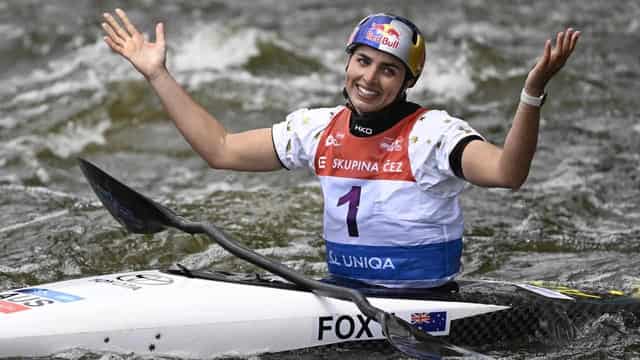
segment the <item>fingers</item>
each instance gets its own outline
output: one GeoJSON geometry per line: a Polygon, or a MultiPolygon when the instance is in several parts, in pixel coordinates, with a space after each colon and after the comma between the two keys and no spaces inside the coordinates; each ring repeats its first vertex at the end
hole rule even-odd
{"type": "Polygon", "coordinates": [[[577,44],[577,42],[580,36],[580,31],[575,31],[572,35],[570,43],[570,50],[572,53],[577,44]]]}
{"type": "Polygon", "coordinates": [[[119,16],[127,31],[131,36],[134,36],[139,33],[135,26],[131,23],[126,13],[122,10],[118,8],[115,11],[118,16],[119,16]]]}
{"type": "Polygon", "coordinates": [[[571,54],[575,48],[580,35],[580,31],[576,31],[572,28],[568,28],[565,32],[559,32],[556,37],[556,48],[559,52],[561,56],[567,56],[571,54]]]}
{"type": "Polygon", "coordinates": [[[577,40],[581,32],[577,31],[576,31],[572,28],[568,28],[566,32],[566,35],[564,41],[563,47],[563,51],[564,53],[569,54],[574,50],[577,43],[577,40]]]}
{"type": "Polygon", "coordinates": [[[565,33],[563,32],[558,32],[556,36],[556,40],[555,47],[557,50],[562,51],[564,44],[565,37],[565,33]]]}
{"type": "Polygon", "coordinates": [[[568,28],[564,31],[556,33],[554,45],[551,39],[546,40],[543,53],[541,57],[530,72],[525,85],[532,89],[543,89],[551,78],[562,68],[572,53],[576,46],[580,33],[572,28],[568,28]]]}
{"type": "Polygon", "coordinates": [[[113,41],[111,37],[106,36],[105,35],[104,40],[111,49],[116,52],[122,54],[124,47],[121,45],[113,41]]]}
{"type": "Polygon", "coordinates": [[[555,46],[552,50],[551,55],[550,66],[552,74],[556,72],[563,66],[570,56],[575,48],[580,32],[576,31],[572,28],[568,28],[566,31],[560,32],[556,35],[556,41],[555,46]]]}
{"type": "Polygon", "coordinates": [[[122,46],[131,38],[137,39],[140,35],[140,34],[135,26],[133,25],[124,11],[118,8],[115,12],[124,26],[124,30],[123,28],[115,17],[109,13],[104,13],[103,16],[106,21],[102,23],[102,27],[114,44],[122,46]]]}
{"type": "Polygon", "coordinates": [[[111,32],[107,32],[116,43],[121,43],[127,40],[130,36],[120,25],[112,15],[108,13],[104,13],[103,16],[106,22],[107,23],[103,23],[103,28],[109,27],[111,30],[111,32]]]}
{"type": "Polygon", "coordinates": [[[104,22],[101,24],[103,29],[108,36],[104,38],[106,39],[104,40],[109,39],[110,43],[116,45],[120,48],[123,44],[124,40],[117,34],[116,33],[110,25],[104,22]]]}
{"type": "Polygon", "coordinates": [[[566,31],[563,41],[562,46],[562,52],[565,54],[569,53],[570,51],[571,38],[573,31],[573,29],[572,28],[568,28],[566,31]]]}
{"type": "Polygon", "coordinates": [[[547,40],[544,47],[543,54],[542,58],[540,62],[543,67],[546,67],[551,59],[552,48],[551,45],[551,40],[547,40]]]}
{"type": "Polygon", "coordinates": [[[156,26],[156,41],[160,46],[164,46],[165,42],[164,27],[163,23],[158,23],[156,26]]]}

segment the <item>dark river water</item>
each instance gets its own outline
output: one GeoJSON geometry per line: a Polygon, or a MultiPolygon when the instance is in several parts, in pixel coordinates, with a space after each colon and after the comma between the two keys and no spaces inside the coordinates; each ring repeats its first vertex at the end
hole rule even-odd
{"type": "MultiPolygon", "coordinates": [[[[210,170],[174,129],[146,82],[127,62],[110,52],[102,41],[100,13],[120,5],[143,31],[152,32],[154,21],[165,20],[169,45],[168,68],[196,99],[233,131],[270,126],[300,107],[331,106],[340,103],[345,60],[343,45],[355,22],[370,12],[387,11],[408,16],[422,28],[427,40],[427,71],[408,97],[430,108],[442,108],[466,120],[492,142],[501,144],[508,129],[527,73],[548,38],[570,25],[583,32],[575,55],[548,88],[549,97],[543,111],[539,147],[528,181],[519,192],[469,187],[462,196],[466,217],[463,277],[503,280],[546,280],[631,291],[640,286],[640,41],[640,4],[637,0],[503,1],[476,0],[418,1],[225,0],[215,1],[140,1],[0,0],[0,230],[0,290],[89,275],[169,266],[177,261],[191,268],[215,268],[236,271],[257,271],[253,267],[233,257],[207,239],[172,231],[145,236],[127,234],[101,206],[80,173],[76,158],[85,157],[133,187],[176,210],[185,217],[213,222],[243,243],[306,274],[319,277],[326,273],[321,233],[322,199],[318,183],[309,171],[257,174],[210,170]]],[[[640,333],[637,328],[596,337],[597,330],[586,328],[570,346],[541,353],[512,349],[489,354],[498,358],[613,359],[640,358],[640,333]]],[[[306,359],[400,359],[404,356],[387,348],[379,352],[356,346],[255,356],[251,359],[293,358],[306,359]]],[[[78,350],[58,355],[63,358],[133,358],[129,355],[91,354],[78,350]]]]}

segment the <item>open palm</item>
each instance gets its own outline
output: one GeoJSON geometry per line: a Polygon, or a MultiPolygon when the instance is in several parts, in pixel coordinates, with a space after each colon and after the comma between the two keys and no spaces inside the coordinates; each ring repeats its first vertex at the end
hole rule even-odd
{"type": "Polygon", "coordinates": [[[146,77],[152,79],[160,73],[165,68],[166,51],[166,47],[163,24],[159,22],[156,26],[156,42],[150,42],[142,35],[130,21],[124,11],[116,8],[115,12],[124,26],[121,26],[114,16],[109,13],[104,14],[105,21],[102,26],[107,36],[103,37],[105,41],[112,50],[118,53],[132,63],[134,67],[146,77]]]}
{"type": "Polygon", "coordinates": [[[530,72],[526,81],[525,88],[536,96],[542,93],[549,80],[562,68],[573,52],[576,46],[580,32],[570,28],[563,32],[559,32],[556,37],[556,42],[555,47],[552,47],[551,40],[546,41],[543,53],[532,70],[530,72]]]}

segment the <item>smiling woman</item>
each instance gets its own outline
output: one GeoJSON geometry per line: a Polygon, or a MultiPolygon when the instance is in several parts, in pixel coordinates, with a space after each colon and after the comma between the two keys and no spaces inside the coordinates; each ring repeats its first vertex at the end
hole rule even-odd
{"type": "Polygon", "coordinates": [[[345,49],[350,57],[347,65],[344,93],[347,99],[346,106],[298,110],[273,127],[236,133],[228,132],[218,120],[193,100],[171,75],[165,65],[167,49],[163,23],[156,24],[156,42],[146,41],[122,9],[116,9],[116,16],[104,13],[105,40],[110,48],[128,60],[148,79],[176,126],[191,145],[213,168],[256,171],[311,167],[320,180],[324,198],[324,237],[328,254],[344,258],[385,258],[394,266],[357,268],[341,266],[328,260],[328,268],[331,275],[389,287],[436,287],[454,279],[460,273],[464,224],[458,197],[467,181],[479,185],[518,188],[526,178],[536,146],[541,102],[537,99],[550,79],[564,64],[575,48],[579,33],[569,29],[558,34],[555,49],[548,40],[543,53],[527,78],[513,125],[502,149],[487,142],[465,122],[443,111],[429,110],[406,100],[406,90],[414,85],[422,71],[425,59],[424,37],[409,19],[389,14],[376,14],[365,17],[354,29],[345,49]],[[342,164],[369,164],[346,168],[342,164]]]}

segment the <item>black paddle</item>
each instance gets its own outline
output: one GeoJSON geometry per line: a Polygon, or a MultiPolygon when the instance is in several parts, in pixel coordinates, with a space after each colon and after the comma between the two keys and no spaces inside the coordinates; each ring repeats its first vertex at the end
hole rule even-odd
{"type": "Polygon", "coordinates": [[[487,358],[480,354],[454,345],[420,330],[404,320],[371,305],[363,295],[356,290],[309,279],[286,267],[247,248],[232,240],[214,225],[189,221],[179,216],[169,209],[129,188],[86,160],[79,159],[81,169],[95,193],[113,217],[129,231],[133,233],[151,234],[163,231],[169,226],[191,234],[205,234],[232,254],[281,277],[297,285],[310,290],[317,294],[354,302],[363,314],[372,318],[380,324],[387,339],[394,347],[405,354],[418,359],[439,359],[444,356],[470,356],[476,358],[487,358]]]}

